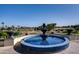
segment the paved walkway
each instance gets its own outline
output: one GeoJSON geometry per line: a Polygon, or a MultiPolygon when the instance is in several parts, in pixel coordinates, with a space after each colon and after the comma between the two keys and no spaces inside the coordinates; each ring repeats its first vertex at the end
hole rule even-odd
{"type": "Polygon", "coordinates": [[[77,41],[72,41],[71,40],[70,45],[65,51],[64,49],[61,53],[60,51],[59,54],[79,54],[79,40],[75,40],[77,41]]]}
{"type": "Polygon", "coordinates": [[[5,47],[0,47],[0,54],[17,54],[17,53],[13,48],[13,46],[7,46],[5,47]]]}
{"type": "MultiPolygon", "coordinates": [[[[70,46],[66,49],[60,52],[54,54],[79,54],[79,40],[75,41],[71,41],[70,43],[70,46]]],[[[4,47],[0,47],[0,54],[20,54],[14,50],[13,47],[14,46],[8,46],[4,47]]]]}

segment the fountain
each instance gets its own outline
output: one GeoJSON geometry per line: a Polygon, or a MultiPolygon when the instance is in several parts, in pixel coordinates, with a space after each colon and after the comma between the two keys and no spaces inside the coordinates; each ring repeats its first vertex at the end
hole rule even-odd
{"type": "MultiPolygon", "coordinates": [[[[45,52],[43,53],[50,52],[55,52],[63,50],[69,46],[69,40],[66,36],[58,35],[52,34],[54,35],[46,35],[47,28],[45,23],[43,23],[43,24],[40,30],[41,30],[43,34],[33,35],[29,36],[28,34],[27,37],[23,38],[20,42],[22,51],[23,52],[25,53],[29,51],[32,52],[39,53],[37,52],[42,53],[45,52]]],[[[19,49],[19,48],[18,47],[18,49],[19,49]]],[[[21,51],[21,50],[20,49],[20,51],[21,51]]]]}
{"type": "Polygon", "coordinates": [[[46,40],[47,36],[46,34],[45,34],[47,30],[46,25],[47,24],[43,23],[42,28],[40,30],[42,31],[43,35],[40,36],[43,38],[41,39],[46,40]]]}

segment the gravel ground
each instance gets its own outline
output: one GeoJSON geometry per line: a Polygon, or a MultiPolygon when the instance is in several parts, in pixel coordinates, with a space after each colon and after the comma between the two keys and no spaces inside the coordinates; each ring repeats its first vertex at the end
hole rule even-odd
{"type": "MultiPolygon", "coordinates": [[[[54,54],[79,54],[79,40],[72,40],[74,41],[70,41],[70,44],[68,48],[60,52],[54,54]]],[[[7,46],[3,47],[0,47],[0,54],[20,54],[14,50],[13,47],[14,46],[7,46]]]]}

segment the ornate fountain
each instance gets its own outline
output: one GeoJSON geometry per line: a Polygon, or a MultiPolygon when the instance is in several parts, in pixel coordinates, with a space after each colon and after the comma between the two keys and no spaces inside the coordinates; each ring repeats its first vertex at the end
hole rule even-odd
{"type": "MultiPolygon", "coordinates": [[[[19,47],[15,48],[16,51],[23,53],[28,53],[26,52],[31,53],[29,52],[34,53],[32,52],[37,53],[39,53],[37,52],[41,53],[45,52],[43,53],[47,52],[51,52],[60,51],[68,47],[69,45],[69,41],[67,37],[66,36],[58,35],[46,35],[47,27],[45,23],[43,23],[43,24],[40,30],[41,30],[43,34],[40,34],[36,35],[38,34],[30,35],[25,36],[27,37],[21,38],[20,45],[22,47],[18,48],[19,47]],[[18,51],[18,50],[19,50],[20,51],[18,51]]],[[[17,46],[18,46],[18,45],[17,44],[17,46]]]]}

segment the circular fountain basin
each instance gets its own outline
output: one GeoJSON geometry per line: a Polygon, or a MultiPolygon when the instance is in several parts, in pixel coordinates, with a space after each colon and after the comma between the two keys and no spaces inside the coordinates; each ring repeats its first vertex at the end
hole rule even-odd
{"type": "Polygon", "coordinates": [[[54,51],[62,50],[68,47],[69,46],[69,42],[68,38],[60,35],[51,35],[47,36],[46,40],[42,40],[42,39],[41,35],[33,35],[35,36],[30,36],[25,38],[21,40],[21,44],[25,51],[26,50],[35,51],[39,52],[37,51],[41,52],[45,52],[54,51]]]}

